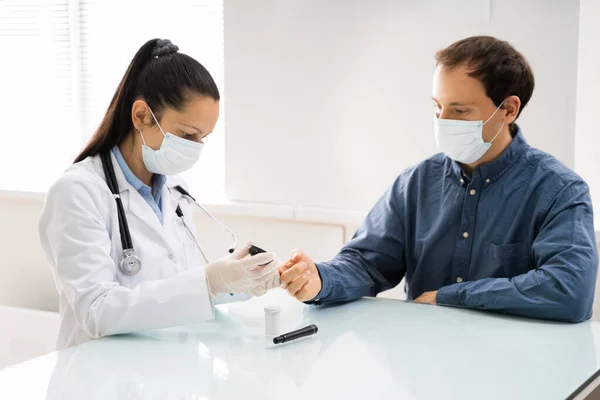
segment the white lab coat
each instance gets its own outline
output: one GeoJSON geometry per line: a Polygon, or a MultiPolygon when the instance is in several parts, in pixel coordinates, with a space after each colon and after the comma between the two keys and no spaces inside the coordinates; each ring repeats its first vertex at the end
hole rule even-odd
{"type": "Polygon", "coordinates": [[[57,345],[59,349],[82,343],[90,339],[104,336],[201,322],[214,317],[214,312],[200,253],[191,235],[175,212],[177,205],[181,207],[186,223],[194,230],[191,204],[172,187],[179,185],[185,186],[180,177],[168,177],[162,193],[163,225],[145,200],[126,180],[113,154],[111,153],[114,168],[135,251],[142,264],[140,272],[130,277],[122,274],[118,267],[123,251],[120,237],[116,203],[106,183],[101,161],[98,156],[88,158],[71,166],[49,190],[39,224],[40,241],[53,272],[60,297],[60,308],[61,323],[57,345]]]}

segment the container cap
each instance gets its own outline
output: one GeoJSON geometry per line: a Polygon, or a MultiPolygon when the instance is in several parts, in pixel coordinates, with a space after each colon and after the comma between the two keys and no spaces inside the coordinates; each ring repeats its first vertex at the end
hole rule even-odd
{"type": "Polygon", "coordinates": [[[265,306],[264,309],[265,313],[273,314],[277,314],[280,313],[281,309],[281,307],[276,305],[272,305],[268,306],[265,306]]]}

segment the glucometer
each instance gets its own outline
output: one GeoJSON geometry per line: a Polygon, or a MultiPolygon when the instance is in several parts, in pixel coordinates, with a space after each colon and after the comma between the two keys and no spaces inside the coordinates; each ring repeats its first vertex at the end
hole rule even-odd
{"type": "MultiPolygon", "coordinates": [[[[250,256],[254,256],[261,253],[266,253],[266,250],[254,245],[252,245],[248,248],[250,256]]],[[[229,253],[233,253],[234,251],[234,249],[233,248],[229,250],[229,253]]]]}
{"type": "MultiPolygon", "coordinates": [[[[249,254],[252,256],[254,256],[261,253],[266,253],[266,250],[264,250],[254,245],[251,245],[249,248],[249,254]]],[[[229,249],[229,253],[233,253],[235,250],[236,249],[233,248],[229,249]]]]}
{"type": "Polygon", "coordinates": [[[249,248],[249,254],[252,256],[254,256],[261,253],[265,253],[266,251],[254,245],[251,245],[249,248]]]}

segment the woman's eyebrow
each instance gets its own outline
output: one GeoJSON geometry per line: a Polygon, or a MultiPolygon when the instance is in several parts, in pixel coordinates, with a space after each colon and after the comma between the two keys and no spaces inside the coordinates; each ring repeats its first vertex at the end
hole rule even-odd
{"type": "Polygon", "coordinates": [[[198,133],[203,134],[204,132],[200,129],[194,126],[186,124],[181,123],[181,125],[191,128],[197,131],[198,133]]]}

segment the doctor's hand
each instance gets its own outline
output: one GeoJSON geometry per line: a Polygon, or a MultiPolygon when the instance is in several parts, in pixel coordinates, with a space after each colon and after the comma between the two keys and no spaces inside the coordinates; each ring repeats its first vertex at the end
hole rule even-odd
{"type": "Polygon", "coordinates": [[[271,262],[275,260],[275,254],[271,253],[262,253],[250,257],[246,246],[237,250],[232,254],[218,261],[209,264],[205,266],[206,275],[212,297],[219,293],[245,293],[256,287],[264,284],[272,278],[272,271],[277,272],[277,265],[271,262]]]}
{"type": "Polygon", "coordinates": [[[314,262],[300,250],[294,250],[291,255],[289,260],[279,268],[281,284],[281,287],[287,290],[290,295],[294,296],[297,300],[302,302],[312,300],[318,295],[322,287],[321,279],[317,268],[314,262]]]}
{"type": "Polygon", "coordinates": [[[269,264],[264,267],[273,267],[274,269],[269,273],[268,278],[265,282],[258,285],[249,290],[248,293],[252,296],[258,297],[263,295],[269,290],[275,288],[280,287],[280,274],[278,270],[278,267],[282,266],[283,262],[279,259],[275,259],[269,264]]]}
{"type": "MultiPolygon", "coordinates": [[[[257,269],[270,270],[264,280],[259,283],[248,290],[247,293],[252,296],[257,297],[264,295],[267,291],[280,286],[280,275],[277,269],[284,263],[278,259],[274,259],[271,263],[257,267],[257,269]]],[[[225,259],[236,260],[242,259],[250,255],[249,249],[255,243],[248,241],[242,246],[237,247],[233,253],[225,257],[225,259]]]]}

